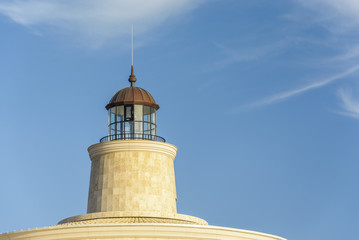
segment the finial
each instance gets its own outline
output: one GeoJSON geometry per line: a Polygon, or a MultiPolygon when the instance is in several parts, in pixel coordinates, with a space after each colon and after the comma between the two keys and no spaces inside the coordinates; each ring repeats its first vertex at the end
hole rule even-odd
{"type": "Polygon", "coordinates": [[[137,80],[135,75],[134,74],[134,69],[132,64],[131,66],[131,75],[129,77],[129,82],[131,83],[131,87],[134,87],[134,84],[136,81],[137,80]]]}

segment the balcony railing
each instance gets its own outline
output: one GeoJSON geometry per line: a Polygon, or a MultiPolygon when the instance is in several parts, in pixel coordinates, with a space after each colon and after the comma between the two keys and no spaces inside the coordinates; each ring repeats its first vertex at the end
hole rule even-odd
{"type": "Polygon", "coordinates": [[[100,139],[101,144],[103,142],[118,140],[149,140],[156,141],[165,142],[167,141],[163,138],[159,136],[149,134],[135,133],[121,133],[123,134],[118,134],[106,136],[100,139]]]}

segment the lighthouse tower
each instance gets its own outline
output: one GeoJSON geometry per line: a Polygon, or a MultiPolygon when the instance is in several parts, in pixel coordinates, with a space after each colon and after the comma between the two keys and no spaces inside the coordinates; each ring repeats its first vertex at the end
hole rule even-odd
{"type": "Polygon", "coordinates": [[[157,118],[156,113],[159,107],[150,93],[143,89],[135,86],[136,79],[133,66],[131,66],[131,74],[128,79],[130,86],[122,89],[115,93],[106,107],[108,111],[108,135],[100,139],[100,143],[94,144],[88,148],[91,161],[91,174],[88,201],[87,214],[64,219],[59,223],[66,223],[84,221],[89,222],[124,222],[128,223],[141,222],[149,223],[154,222],[208,225],[206,221],[198,218],[177,213],[176,203],[177,199],[175,182],[174,163],[177,149],[174,145],[167,143],[163,137],[157,136],[157,118]]]}

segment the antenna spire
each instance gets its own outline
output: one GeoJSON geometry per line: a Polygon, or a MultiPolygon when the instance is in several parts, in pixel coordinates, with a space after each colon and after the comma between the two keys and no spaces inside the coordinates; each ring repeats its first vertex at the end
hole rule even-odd
{"type": "Polygon", "coordinates": [[[133,66],[133,24],[131,24],[131,58],[132,62],[131,60],[131,66],[133,66]]]}
{"type": "Polygon", "coordinates": [[[131,74],[128,79],[131,84],[131,88],[132,87],[136,86],[134,84],[136,81],[137,80],[135,74],[134,76],[133,60],[133,24],[131,24],[131,74]]]}

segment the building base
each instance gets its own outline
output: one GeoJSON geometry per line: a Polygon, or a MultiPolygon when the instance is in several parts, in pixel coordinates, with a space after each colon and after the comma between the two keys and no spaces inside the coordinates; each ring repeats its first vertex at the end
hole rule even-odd
{"type": "Polygon", "coordinates": [[[48,227],[25,230],[2,234],[0,236],[0,240],[10,239],[23,240],[35,239],[38,240],[68,240],[72,239],[83,240],[87,239],[106,240],[104,239],[111,240],[117,239],[122,240],[163,240],[167,239],[176,240],[235,240],[284,240],[286,239],[276,236],[252,231],[212,226],[191,225],[171,224],[117,224],[108,224],[93,224],[67,225],[57,225],[48,227]]]}

